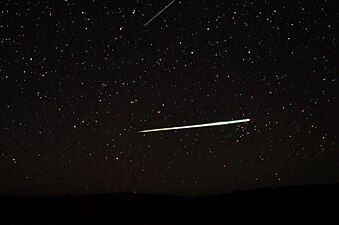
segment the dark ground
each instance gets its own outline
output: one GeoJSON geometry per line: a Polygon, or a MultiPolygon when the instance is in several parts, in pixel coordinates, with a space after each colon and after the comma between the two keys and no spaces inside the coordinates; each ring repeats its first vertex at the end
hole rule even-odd
{"type": "Polygon", "coordinates": [[[335,214],[339,213],[339,196],[338,192],[339,183],[321,185],[272,188],[264,188],[255,190],[234,192],[229,194],[203,197],[185,197],[161,195],[129,194],[109,194],[54,197],[0,197],[0,225],[16,224],[143,224],[259,224],[339,224],[333,219],[338,218],[335,214]]]}

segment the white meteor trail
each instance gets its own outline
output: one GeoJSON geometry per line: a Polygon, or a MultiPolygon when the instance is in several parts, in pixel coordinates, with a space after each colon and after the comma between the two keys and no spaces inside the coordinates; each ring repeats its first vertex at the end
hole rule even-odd
{"type": "Polygon", "coordinates": [[[146,26],[159,15],[171,5],[177,0],[174,0],[170,3],[164,8],[160,11],[146,23],[143,25],[146,26]]]}
{"type": "Polygon", "coordinates": [[[174,130],[185,129],[198,128],[203,127],[220,126],[225,125],[243,123],[248,122],[251,120],[249,119],[239,119],[241,120],[223,121],[210,123],[194,125],[182,126],[177,127],[161,128],[145,130],[139,131],[139,133],[144,133],[162,131],[174,130]]]}

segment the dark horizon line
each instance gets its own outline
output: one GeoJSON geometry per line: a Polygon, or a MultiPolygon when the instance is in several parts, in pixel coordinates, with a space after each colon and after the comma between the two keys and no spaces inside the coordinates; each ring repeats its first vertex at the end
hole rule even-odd
{"type": "Polygon", "coordinates": [[[43,195],[29,195],[3,194],[0,193],[0,199],[5,198],[31,199],[36,198],[62,198],[64,197],[69,198],[87,197],[104,196],[113,196],[115,195],[120,197],[125,196],[145,196],[164,197],[187,198],[198,198],[211,197],[226,196],[234,194],[234,195],[244,193],[248,193],[265,191],[269,190],[271,191],[278,190],[282,190],[306,188],[312,189],[313,188],[329,186],[339,187],[339,181],[334,182],[325,183],[317,184],[300,184],[280,186],[266,186],[254,188],[235,190],[229,192],[225,192],[214,194],[192,195],[161,193],[134,192],[106,192],[83,194],[70,194],[70,193],[50,195],[45,194],[43,195]]]}

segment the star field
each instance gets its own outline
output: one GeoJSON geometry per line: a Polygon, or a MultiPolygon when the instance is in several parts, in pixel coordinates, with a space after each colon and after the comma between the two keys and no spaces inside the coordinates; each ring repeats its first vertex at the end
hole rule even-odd
{"type": "Polygon", "coordinates": [[[335,1],[176,1],[146,26],[143,25],[171,1],[66,1],[6,1],[0,12],[0,48],[0,194],[74,194],[112,192],[166,193],[187,195],[220,193],[242,189],[300,184],[337,182],[338,161],[336,119],[337,49],[335,1]],[[143,134],[137,131],[151,128],[179,126],[237,119],[250,118],[250,123],[228,126],[143,134]]]}

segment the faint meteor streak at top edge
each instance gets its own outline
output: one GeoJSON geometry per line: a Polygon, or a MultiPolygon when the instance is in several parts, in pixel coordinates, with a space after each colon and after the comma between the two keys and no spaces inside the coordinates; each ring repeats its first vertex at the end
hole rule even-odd
{"type": "Polygon", "coordinates": [[[160,11],[154,16],[146,23],[143,25],[146,26],[152,21],[165,10],[177,0],[174,0],[171,2],[160,11]]]}
{"type": "Polygon", "coordinates": [[[225,125],[243,123],[248,122],[251,120],[249,119],[242,119],[238,120],[224,121],[210,123],[193,125],[181,126],[175,127],[161,128],[145,130],[139,131],[139,133],[145,133],[163,131],[173,130],[186,129],[196,128],[205,127],[220,126],[225,125]]]}

